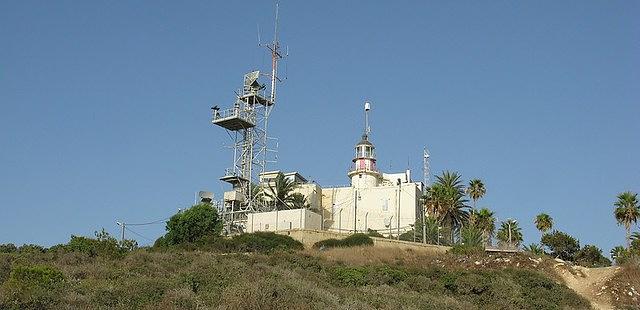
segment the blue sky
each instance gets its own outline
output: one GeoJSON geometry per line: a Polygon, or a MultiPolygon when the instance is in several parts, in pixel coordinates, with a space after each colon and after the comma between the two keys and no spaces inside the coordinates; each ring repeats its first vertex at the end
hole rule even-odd
{"type": "MultiPolygon", "coordinates": [[[[624,242],[624,232],[611,215],[616,194],[625,190],[640,191],[640,73],[640,3],[631,1],[441,2],[411,1],[380,2],[366,1],[281,1],[281,40],[289,46],[290,56],[281,69],[287,80],[280,86],[279,101],[271,117],[270,133],[279,139],[279,169],[296,170],[323,185],[348,184],[346,170],[362,128],[362,103],[366,98],[374,103],[371,118],[372,138],[377,147],[379,166],[384,170],[403,170],[408,166],[421,178],[421,151],[426,144],[432,152],[432,171],[458,170],[466,180],[479,177],[486,182],[487,194],[478,204],[495,210],[500,220],[511,216],[522,223],[527,244],[540,238],[531,220],[539,212],[548,212],[555,220],[557,228],[578,237],[582,244],[595,244],[607,250],[624,242]]],[[[228,140],[225,132],[209,123],[211,105],[230,105],[246,71],[269,68],[269,56],[255,45],[258,24],[264,40],[272,37],[273,2],[269,1],[133,2],[93,1],[2,1],[0,11],[0,242],[53,244],[66,242],[71,234],[90,235],[102,227],[117,234],[116,220],[143,222],[165,218],[191,203],[196,190],[209,189],[219,195],[227,187],[217,180],[231,161],[231,154],[221,147],[228,140]]],[[[136,228],[136,233],[155,240],[165,229],[161,224],[136,228]]],[[[150,242],[136,236],[141,245],[150,242]]]]}

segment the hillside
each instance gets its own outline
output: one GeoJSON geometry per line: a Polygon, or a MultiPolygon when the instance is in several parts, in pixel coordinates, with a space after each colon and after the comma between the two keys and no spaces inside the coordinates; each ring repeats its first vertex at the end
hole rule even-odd
{"type": "Polygon", "coordinates": [[[21,308],[176,309],[428,309],[583,309],[589,307],[589,302],[555,280],[541,268],[534,265],[503,265],[504,260],[525,261],[525,257],[492,257],[493,264],[481,265],[467,258],[448,254],[433,256],[419,255],[410,251],[377,251],[372,246],[322,251],[310,250],[287,252],[231,254],[199,251],[173,250],[166,251],[136,250],[121,258],[92,257],[84,253],[59,251],[42,253],[2,254],[0,258],[0,280],[4,282],[2,289],[2,308],[21,308]],[[18,271],[31,275],[28,280],[12,282],[18,271]]]}

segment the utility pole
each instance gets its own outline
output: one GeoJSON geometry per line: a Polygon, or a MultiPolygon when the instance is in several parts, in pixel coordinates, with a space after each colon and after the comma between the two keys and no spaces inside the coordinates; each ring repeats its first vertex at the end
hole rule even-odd
{"type": "Polygon", "coordinates": [[[341,217],[341,216],[343,209],[341,208],[339,212],[339,233],[342,233],[341,224],[342,224],[341,217]]]}
{"type": "Polygon", "coordinates": [[[121,226],[121,242],[124,242],[125,238],[125,228],[126,224],[123,222],[119,222],[119,221],[115,223],[119,226],[121,226]]]}
{"type": "Polygon", "coordinates": [[[366,212],[365,214],[364,231],[366,234],[368,231],[368,213],[370,212],[366,212]]]}
{"type": "Polygon", "coordinates": [[[426,244],[426,223],[425,210],[423,205],[422,210],[422,236],[423,244],[426,244]]]}
{"type": "Polygon", "coordinates": [[[397,218],[397,240],[400,240],[400,215],[401,197],[401,179],[398,178],[397,183],[398,181],[398,199],[397,218]]]}

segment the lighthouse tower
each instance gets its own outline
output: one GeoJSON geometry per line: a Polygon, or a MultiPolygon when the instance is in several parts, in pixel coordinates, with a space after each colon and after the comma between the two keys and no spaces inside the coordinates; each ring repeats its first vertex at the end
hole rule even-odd
{"type": "Polygon", "coordinates": [[[351,179],[351,186],[357,188],[377,187],[381,179],[381,175],[376,166],[375,150],[375,146],[369,141],[370,129],[368,122],[368,113],[371,108],[369,102],[365,102],[365,126],[361,141],[356,144],[355,149],[355,155],[353,159],[353,163],[348,175],[351,179]]]}

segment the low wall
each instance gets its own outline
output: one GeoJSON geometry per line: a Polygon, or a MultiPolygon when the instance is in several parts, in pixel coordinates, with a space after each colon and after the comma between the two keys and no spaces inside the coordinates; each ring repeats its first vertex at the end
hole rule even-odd
{"type": "MultiPolygon", "coordinates": [[[[422,252],[439,253],[444,253],[450,249],[450,247],[444,246],[425,244],[399,240],[372,237],[375,247],[384,248],[396,248],[402,250],[410,250],[422,252]]],[[[327,231],[292,229],[294,230],[284,230],[278,231],[275,233],[291,236],[292,238],[301,242],[308,248],[312,247],[316,242],[332,238],[337,239],[342,239],[350,235],[327,231]]]]}

